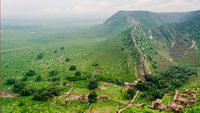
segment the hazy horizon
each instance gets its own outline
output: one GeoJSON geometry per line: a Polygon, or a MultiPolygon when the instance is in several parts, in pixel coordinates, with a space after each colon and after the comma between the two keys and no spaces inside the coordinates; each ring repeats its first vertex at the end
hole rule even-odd
{"type": "Polygon", "coordinates": [[[101,22],[103,21],[115,13],[120,10],[127,10],[125,11],[132,10],[130,11],[137,10],[143,10],[155,12],[185,12],[199,10],[200,2],[199,0],[189,0],[191,1],[185,0],[151,0],[137,0],[133,1],[129,0],[124,1],[116,0],[100,0],[102,1],[94,0],[73,0],[75,1],[67,0],[61,0],[57,1],[49,0],[42,0],[44,1],[37,0],[31,1],[33,0],[19,0],[15,1],[11,0],[5,0],[7,1],[2,1],[2,17],[3,21],[8,20],[17,20],[21,21],[26,20],[39,20],[62,21],[66,21],[70,22],[77,21],[84,21],[82,22],[90,21],[94,21],[101,22]]]}

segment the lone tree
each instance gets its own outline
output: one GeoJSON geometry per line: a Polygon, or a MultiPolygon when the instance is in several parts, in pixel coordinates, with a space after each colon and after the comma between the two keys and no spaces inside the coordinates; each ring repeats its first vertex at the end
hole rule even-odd
{"type": "Polygon", "coordinates": [[[88,96],[88,101],[90,104],[96,102],[97,100],[97,96],[96,92],[91,92],[88,96]]]}
{"type": "Polygon", "coordinates": [[[37,73],[33,70],[29,70],[26,74],[26,76],[33,76],[37,73]]]}
{"type": "Polygon", "coordinates": [[[94,90],[92,89],[96,89],[98,87],[98,83],[95,81],[90,81],[89,86],[88,84],[88,88],[94,90]]]}
{"type": "Polygon", "coordinates": [[[25,88],[21,90],[20,95],[23,96],[29,96],[33,94],[35,90],[31,88],[25,88]]]}
{"type": "Polygon", "coordinates": [[[42,79],[41,75],[38,75],[35,79],[35,81],[41,81],[43,78],[42,79]]]}
{"type": "Polygon", "coordinates": [[[81,72],[79,71],[78,70],[75,74],[75,76],[81,76],[81,72]]]}
{"type": "Polygon", "coordinates": [[[70,71],[75,70],[76,70],[76,66],[75,65],[71,65],[69,69],[70,71]]]}
{"type": "Polygon", "coordinates": [[[12,78],[8,78],[10,79],[7,79],[5,83],[8,85],[12,85],[16,83],[16,80],[12,78]]]}
{"type": "Polygon", "coordinates": [[[71,59],[67,58],[66,57],[65,62],[69,62],[70,60],[71,59]]]}
{"type": "Polygon", "coordinates": [[[13,88],[13,92],[18,93],[22,91],[24,89],[25,85],[24,83],[18,82],[14,84],[13,88]]]}
{"type": "Polygon", "coordinates": [[[57,53],[57,49],[56,49],[52,52],[57,53]]]}
{"type": "Polygon", "coordinates": [[[127,90],[127,94],[132,98],[135,94],[136,93],[135,89],[131,88],[127,90]]]}
{"type": "Polygon", "coordinates": [[[59,48],[63,51],[64,49],[64,47],[59,48]]]}
{"type": "Polygon", "coordinates": [[[53,70],[49,72],[49,75],[52,76],[56,76],[58,73],[58,71],[54,70],[53,70]]]}
{"type": "Polygon", "coordinates": [[[41,59],[45,56],[44,55],[43,53],[39,53],[37,56],[37,59],[41,59]]]}

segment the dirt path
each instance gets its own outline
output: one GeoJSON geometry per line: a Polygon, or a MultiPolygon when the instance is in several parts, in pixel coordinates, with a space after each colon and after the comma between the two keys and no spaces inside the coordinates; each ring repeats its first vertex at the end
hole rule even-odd
{"type": "Polygon", "coordinates": [[[131,106],[138,95],[140,91],[138,90],[133,98],[128,104],[127,106],[123,108],[116,111],[116,113],[120,113],[125,110],[129,108],[131,106]]]}
{"type": "Polygon", "coordinates": [[[73,91],[74,87],[72,87],[69,91],[65,93],[65,94],[58,97],[59,99],[62,98],[68,97],[71,93],[73,91]]]}
{"type": "Polygon", "coordinates": [[[195,48],[196,44],[196,43],[193,39],[192,41],[192,45],[188,48],[191,49],[195,48]]]}
{"type": "Polygon", "coordinates": [[[5,50],[1,50],[0,53],[12,51],[24,49],[31,48],[30,46],[26,46],[28,47],[23,47],[11,49],[5,50]]]}
{"type": "Polygon", "coordinates": [[[14,93],[10,91],[0,90],[0,98],[15,98],[17,95],[14,93]]]}

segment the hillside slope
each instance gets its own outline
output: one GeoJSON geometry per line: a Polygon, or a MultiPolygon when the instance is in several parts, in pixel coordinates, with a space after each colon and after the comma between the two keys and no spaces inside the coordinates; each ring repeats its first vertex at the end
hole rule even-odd
{"type": "Polygon", "coordinates": [[[119,11],[105,21],[104,23],[95,27],[95,31],[101,35],[112,35],[118,33],[118,34],[123,31],[129,28],[134,25],[140,25],[144,26],[148,28],[152,28],[163,24],[166,23],[170,23],[175,22],[179,20],[184,16],[187,14],[185,13],[157,13],[146,11],[119,11]]]}

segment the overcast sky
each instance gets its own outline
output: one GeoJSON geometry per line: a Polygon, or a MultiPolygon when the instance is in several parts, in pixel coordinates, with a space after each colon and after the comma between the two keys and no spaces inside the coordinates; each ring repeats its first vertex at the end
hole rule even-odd
{"type": "Polygon", "coordinates": [[[3,18],[16,19],[21,19],[19,18],[28,19],[44,19],[49,18],[54,19],[58,18],[71,19],[77,18],[75,19],[104,19],[110,16],[116,12],[120,10],[146,10],[158,12],[182,12],[196,10],[200,9],[200,0],[2,0],[2,12],[3,18]]]}

